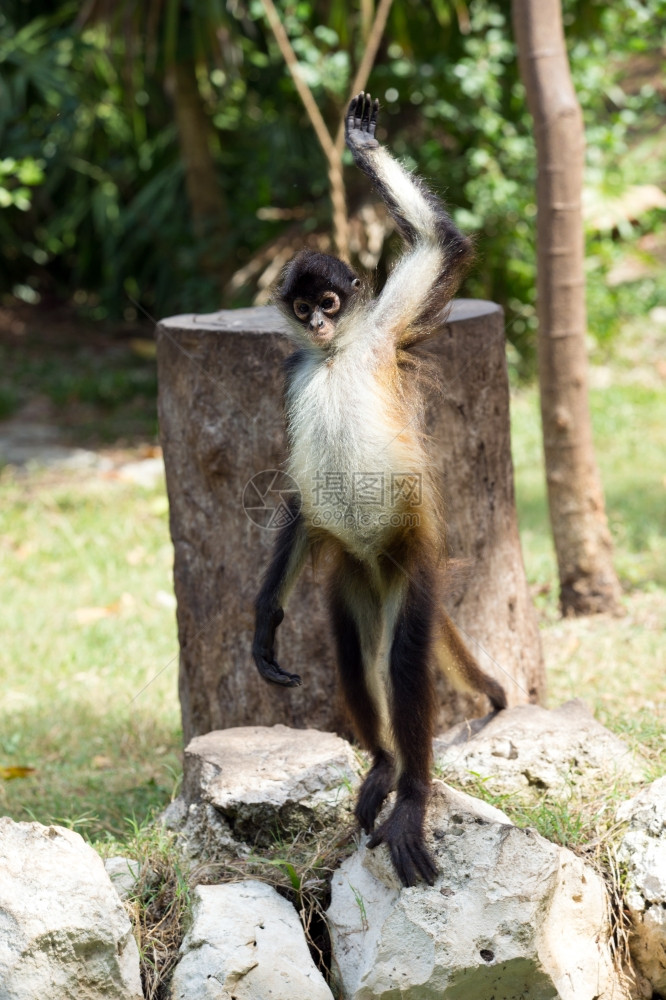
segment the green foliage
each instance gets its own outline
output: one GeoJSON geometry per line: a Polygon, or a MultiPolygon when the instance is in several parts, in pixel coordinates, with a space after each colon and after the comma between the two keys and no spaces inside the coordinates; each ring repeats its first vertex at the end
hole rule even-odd
{"type": "Polygon", "coordinates": [[[654,209],[643,215],[640,221],[633,223],[626,221],[627,233],[623,238],[613,231],[597,232],[589,234],[586,261],[588,310],[590,331],[599,343],[611,343],[625,324],[635,317],[646,316],[655,308],[661,307],[666,299],[666,275],[663,264],[664,247],[666,247],[666,212],[654,209]]]}
{"type": "Polygon", "coordinates": [[[281,858],[271,859],[261,858],[258,863],[276,867],[282,869],[287,876],[291,887],[296,893],[300,893],[302,880],[293,864],[288,860],[281,858]]]}
{"type": "Polygon", "coordinates": [[[479,263],[463,292],[499,301],[507,310],[509,335],[522,353],[529,356],[534,326],[534,280],[535,160],[530,121],[519,82],[507,3],[469,3],[467,33],[463,33],[452,23],[443,41],[423,13],[409,18],[409,36],[388,46],[388,59],[373,72],[392,120],[387,123],[392,146],[399,155],[408,156],[428,178],[442,179],[437,187],[454,208],[454,217],[464,230],[475,233],[479,263]],[[402,119],[408,127],[393,136],[402,119]]]}
{"type": "MultiPolygon", "coordinates": [[[[12,382],[19,385],[22,397],[26,400],[30,395],[45,394],[59,407],[76,402],[91,403],[117,410],[139,396],[155,401],[157,388],[157,377],[154,363],[133,354],[131,350],[120,348],[102,358],[98,353],[82,347],[72,350],[68,357],[54,364],[53,357],[43,357],[27,352],[10,351],[6,346],[0,345],[0,367],[10,374],[12,382]]],[[[8,382],[5,387],[8,393],[12,385],[8,382]]]]}
{"type": "MultiPolygon", "coordinates": [[[[371,79],[381,81],[380,93],[393,120],[389,124],[392,146],[431,178],[440,178],[447,185],[443,192],[463,229],[476,233],[478,264],[462,292],[500,302],[506,311],[508,336],[519,352],[522,372],[532,369],[536,323],[536,165],[532,123],[518,75],[508,1],[483,3],[473,0],[467,5],[468,21],[465,34],[451,24],[448,32],[434,33],[426,9],[411,14],[400,41],[388,46],[386,59],[376,68],[371,79]],[[408,128],[392,137],[404,121],[408,128]]],[[[660,0],[639,4],[627,0],[607,8],[579,1],[566,4],[571,69],[586,124],[588,163],[586,185],[607,194],[610,185],[617,193],[645,181],[644,155],[629,155],[630,147],[661,122],[666,109],[664,89],[657,87],[661,38],[645,33],[646,22],[666,24],[666,5],[660,0]],[[642,53],[648,80],[621,87],[630,57],[642,53]]],[[[632,310],[644,311],[666,292],[664,279],[651,278],[647,304],[644,288],[609,287],[608,276],[616,259],[625,251],[616,232],[589,231],[590,277],[589,305],[591,333],[602,338],[612,337],[632,310]]],[[[628,219],[621,238],[636,243],[648,227],[666,229],[664,210],[642,220],[642,229],[628,219]]],[[[665,180],[666,156],[653,157],[652,182],[665,180]]]]}
{"type": "Polygon", "coordinates": [[[359,890],[349,882],[347,882],[354,897],[355,902],[358,908],[361,919],[361,925],[364,930],[368,929],[367,911],[363,897],[359,890]]]}
{"type": "MultiPolygon", "coordinates": [[[[38,17],[17,30],[5,15],[0,15],[0,65],[4,82],[0,107],[0,143],[13,151],[18,164],[35,164],[30,178],[36,186],[29,205],[15,203],[0,215],[1,257],[4,288],[31,302],[44,295],[73,296],[76,304],[92,307],[92,315],[121,314],[127,303],[125,287],[129,274],[139,286],[155,289],[149,300],[160,292],[159,263],[149,249],[170,234],[159,229],[160,221],[168,222],[170,201],[178,196],[182,176],[169,148],[174,136],[163,95],[145,79],[123,79],[124,46],[110,43],[100,28],[81,32],[72,21],[78,7],[65,4],[54,15],[38,17]]],[[[187,242],[187,224],[178,233],[187,242]]]]}
{"type": "Polygon", "coordinates": [[[30,208],[32,196],[31,187],[37,186],[43,182],[44,176],[42,168],[44,162],[36,160],[32,157],[25,157],[19,161],[9,158],[0,161],[0,210],[13,206],[22,211],[26,211],[30,208]]]}

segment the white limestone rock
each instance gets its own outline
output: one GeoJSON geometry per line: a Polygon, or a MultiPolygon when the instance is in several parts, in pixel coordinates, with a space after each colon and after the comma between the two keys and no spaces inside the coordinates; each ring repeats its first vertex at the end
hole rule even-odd
{"type": "Polygon", "coordinates": [[[632,929],[629,942],[633,960],[638,970],[658,993],[666,993],[666,777],[662,777],[651,784],[637,795],[620,806],[616,814],[617,821],[628,823],[628,829],[623,838],[618,853],[619,860],[626,864],[627,875],[624,898],[632,919],[632,929]]]}
{"type": "Polygon", "coordinates": [[[104,867],[121,901],[127,900],[133,894],[140,872],[140,864],[137,860],[118,856],[104,860],[104,867]]]}
{"type": "Polygon", "coordinates": [[[666,775],[654,781],[633,797],[620,805],[616,812],[616,820],[628,823],[630,829],[639,829],[651,836],[657,838],[666,836],[666,775]]]}
{"type": "Polygon", "coordinates": [[[174,973],[171,986],[171,1000],[265,1000],[333,1000],[332,994],[312,960],[298,916],[293,906],[270,886],[254,880],[198,887],[194,891],[193,922],[181,945],[181,957],[174,973]]]}
{"type": "Polygon", "coordinates": [[[587,786],[591,780],[612,780],[621,774],[637,782],[643,780],[644,770],[628,746],[597,722],[581,700],[575,699],[552,711],[536,705],[523,705],[501,712],[489,721],[481,720],[459,724],[433,741],[435,761],[444,779],[472,786],[480,777],[491,791],[534,791],[538,793],[570,794],[572,787],[587,786]]]}
{"type": "Polygon", "coordinates": [[[186,855],[194,859],[215,857],[229,852],[235,855],[249,854],[250,848],[237,841],[233,836],[229,824],[215,807],[209,803],[200,800],[188,804],[183,798],[178,797],[169,804],[161,815],[161,820],[166,828],[177,833],[179,849],[186,855]]]}
{"type": "Polygon", "coordinates": [[[41,997],[58,1000],[138,1000],[143,996],[140,982],[139,957],[130,922],[100,858],[77,833],[58,827],[45,827],[38,823],[16,823],[7,816],[0,819],[0,997],[4,1000],[36,1000],[41,997]]]}
{"type": "Polygon", "coordinates": [[[333,878],[331,904],[328,914],[335,962],[340,970],[344,1000],[394,1000],[399,996],[436,1000],[628,1000],[614,970],[607,943],[609,934],[605,888],[599,877],[578,858],[528,830],[517,829],[500,811],[436,781],[427,819],[428,842],[441,873],[432,888],[421,884],[408,889],[398,886],[386,848],[364,849],[345,861],[333,878]]]}
{"type": "Polygon", "coordinates": [[[350,745],[335,734],[310,730],[297,730],[281,725],[270,727],[241,727],[218,731],[194,738],[185,750],[183,797],[188,807],[201,803],[212,807],[228,826],[229,833],[238,839],[267,844],[276,828],[291,833],[304,828],[323,828],[339,819],[341,811],[350,809],[354,790],[359,781],[359,764],[350,745]]]}

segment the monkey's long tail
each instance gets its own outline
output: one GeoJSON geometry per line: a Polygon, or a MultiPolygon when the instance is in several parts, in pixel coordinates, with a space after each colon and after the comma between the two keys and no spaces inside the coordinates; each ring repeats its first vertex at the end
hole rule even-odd
{"type": "Polygon", "coordinates": [[[481,693],[487,696],[496,712],[507,707],[506,693],[502,685],[483,671],[463,641],[458,631],[446,612],[442,608],[438,634],[435,643],[435,653],[438,664],[449,683],[457,690],[470,693],[481,693]]]}

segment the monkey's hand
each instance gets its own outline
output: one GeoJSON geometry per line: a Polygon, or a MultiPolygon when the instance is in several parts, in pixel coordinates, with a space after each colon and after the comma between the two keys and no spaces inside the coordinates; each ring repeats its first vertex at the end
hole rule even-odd
{"type": "Polygon", "coordinates": [[[379,105],[378,99],[372,99],[370,94],[366,94],[362,92],[351,100],[345,120],[345,132],[346,144],[356,159],[357,153],[361,154],[367,150],[379,148],[379,143],[375,136],[379,105]]]}
{"type": "Polygon", "coordinates": [[[387,845],[395,869],[404,886],[414,886],[419,877],[432,886],[438,873],[436,866],[424,842],[423,827],[423,810],[422,805],[408,798],[398,799],[393,810],[386,820],[375,830],[368,843],[368,848],[372,849],[382,843],[387,845]]]}
{"type": "Polygon", "coordinates": [[[270,611],[258,611],[252,651],[255,662],[260,674],[266,681],[283,686],[291,687],[300,686],[302,682],[299,675],[288,673],[281,668],[274,657],[274,645],[276,629],[285,617],[282,608],[270,611]]]}

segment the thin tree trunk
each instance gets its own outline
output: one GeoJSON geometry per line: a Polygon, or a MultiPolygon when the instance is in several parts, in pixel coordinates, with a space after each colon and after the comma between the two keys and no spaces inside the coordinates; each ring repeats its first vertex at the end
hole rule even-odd
{"type": "Polygon", "coordinates": [[[606,518],[602,488],[594,454],[588,398],[587,360],[585,345],[586,321],[581,200],[584,157],[584,134],[581,110],[573,87],[564,38],[560,0],[513,0],[514,29],[518,44],[520,68],[535,129],[538,168],[537,189],[537,283],[539,382],[550,517],[559,570],[561,608],[566,616],[620,610],[620,587],[612,563],[612,546],[606,518]]]}
{"type": "Polygon", "coordinates": [[[218,178],[211,149],[212,135],[211,125],[203,107],[197,83],[194,64],[180,62],[172,65],[167,72],[166,87],[174,105],[175,118],[185,176],[186,191],[190,208],[194,233],[203,246],[202,265],[207,273],[217,275],[222,287],[230,276],[228,263],[224,260],[221,249],[221,238],[226,233],[228,224],[226,206],[218,178]]]}

